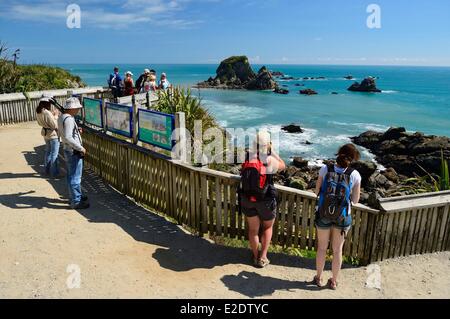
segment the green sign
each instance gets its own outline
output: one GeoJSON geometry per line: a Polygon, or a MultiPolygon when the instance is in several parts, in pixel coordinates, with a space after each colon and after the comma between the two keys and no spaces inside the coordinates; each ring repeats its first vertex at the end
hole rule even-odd
{"type": "Polygon", "coordinates": [[[133,136],[132,119],[132,108],[128,106],[124,105],[117,104],[111,103],[106,103],[106,118],[107,130],[111,132],[125,136],[130,138],[133,136]]]}
{"type": "Polygon", "coordinates": [[[103,127],[102,112],[102,102],[103,101],[94,99],[84,98],[84,105],[85,119],[86,123],[97,126],[98,127],[103,127]]]}
{"type": "Polygon", "coordinates": [[[139,109],[139,140],[146,143],[168,150],[172,150],[173,145],[172,140],[172,133],[174,129],[174,116],[168,114],[145,110],[139,109]]]}

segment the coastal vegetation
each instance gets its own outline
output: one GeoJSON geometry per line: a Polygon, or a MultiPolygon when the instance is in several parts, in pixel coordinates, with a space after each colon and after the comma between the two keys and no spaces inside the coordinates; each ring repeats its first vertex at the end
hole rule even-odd
{"type": "Polygon", "coordinates": [[[194,96],[191,90],[179,87],[176,87],[170,90],[160,90],[157,92],[158,98],[158,102],[152,107],[157,111],[172,114],[179,112],[184,112],[186,117],[186,127],[190,132],[194,132],[194,121],[202,121],[202,129],[205,130],[212,127],[219,127],[215,119],[203,105],[201,99],[194,96]]]}
{"type": "Polygon", "coordinates": [[[77,88],[86,86],[80,78],[61,68],[57,67],[42,65],[20,65],[16,63],[19,60],[20,50],[18,49],[11,53],[8,47],[4,44],[0,42],[0,94],[9,93],[37,91],[55,89],[77,88]]]}

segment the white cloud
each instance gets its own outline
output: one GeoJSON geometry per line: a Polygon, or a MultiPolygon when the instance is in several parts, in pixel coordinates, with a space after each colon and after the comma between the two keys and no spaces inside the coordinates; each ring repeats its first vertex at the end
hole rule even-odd
{"type": "MultiPolygon", "coordinates": [[[[213,2],[217,0],[129,0],[125,1],[113,0],[79,0],[75,1],[81,8],[81,17],[83,25],[87,25],[91,27],[110,28],[115,29],[133,27],[137,24],[147,25],[164,26],[172,28],[183,29],[191,28],[203,22],[202,20],[194,18],[179,17],[192,1],[213,2]]],[[[64,21],[67,17],[65,4],[55,0],[39,0],[32,3],[24,1],[18,2],[15,0],[7,4],[0,4],[0,15],[6,18],[18,20],[37,21],[49,23],[59,23],[64,21]]]]}

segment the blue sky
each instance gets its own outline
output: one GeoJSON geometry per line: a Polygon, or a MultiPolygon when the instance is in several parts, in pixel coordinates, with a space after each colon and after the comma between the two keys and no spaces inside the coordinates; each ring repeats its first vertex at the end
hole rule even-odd
{"type": "Polygon", "coordinates": [[[245,54],[255,63],[282,64],[407,65],[441,65],[450,66],[450,1],[446,0],[257,0],[65,0],[0,0],[0,41],[6,42],[9,47],[21,49],[20,62],[26,63],[216,63],[227,56],[245,54]],[[81,7],[81,29],[69,29],[66,25],[66,7],[74,2],[81,7]],[[368,29],[366,22],[369,15],[366,11],[368,4],[377,3],[381,9],[381,29],[368,29]]]}

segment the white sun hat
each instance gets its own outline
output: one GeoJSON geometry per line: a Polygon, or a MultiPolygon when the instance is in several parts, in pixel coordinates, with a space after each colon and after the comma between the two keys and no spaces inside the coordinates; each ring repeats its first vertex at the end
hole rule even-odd
{"type": "Polygon", "coordinates": [[[80,102],[78,98],[74,97],[70,97],[72,98],[67,99],[65,105],[64,104],[64,109],[68,110],[71,109],[78,109],[83,107],[80,102]]]}
{"type": "Polygon", "coordinates": [[[124,74],[133,76],[134,74],[130,71],[128,71],[124,74]]]}
{"type": "Polygon", "coordinates": [[[50,102],[50,101],[53,97],[53,96],[47,93],[44,93],[41,98],[39,102],[50,102]]]}
{"type": "Polygon", "coordinates": [[[149,74],[150,72],[150,70],[148,69],[144,69],[144,74],[149,74]]]}

